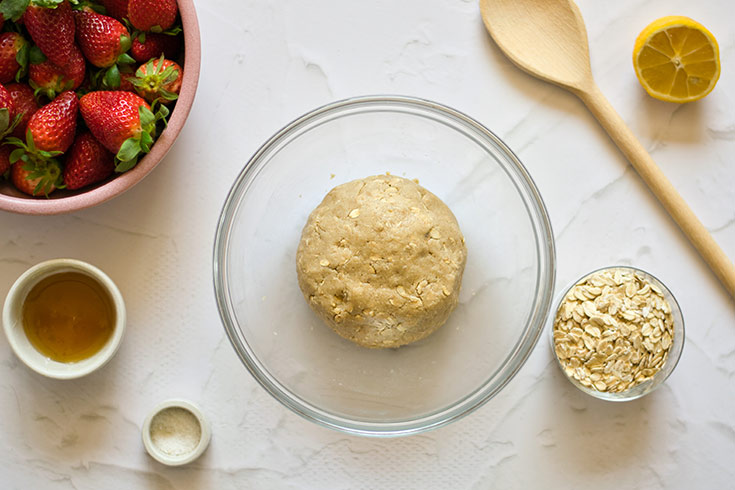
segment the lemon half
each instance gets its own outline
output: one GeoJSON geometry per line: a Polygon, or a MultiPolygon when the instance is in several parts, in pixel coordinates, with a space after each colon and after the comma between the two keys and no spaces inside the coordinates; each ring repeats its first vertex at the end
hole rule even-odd
{"type": "Polygon", "coordinates": [[[636,40],[633,52],[633,63],[637,77],[644,88],[652,97],[669,102],[683,103],[701,99],[712,91],[720,75],[719,49],[715,37],[703,26],[690,18],[682,16],[669,16],[658,19],[650,24],[641,32],[636,40]]]}

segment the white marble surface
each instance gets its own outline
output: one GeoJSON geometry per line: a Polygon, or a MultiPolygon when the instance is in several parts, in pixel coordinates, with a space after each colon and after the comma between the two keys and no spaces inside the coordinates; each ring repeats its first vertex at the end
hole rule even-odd
{"type": "MultiPolygon", "coordinates": [[[[735,305],[581,103],[563,91],[526,76],[504,58],[483,31],[476,0],[332,1],[198,0],[204,58],[200,88],[189,122],[169,155],[153,174],[127,194],[96,208],[66,216],[37,218],[0,213],[0,297],[26,268],[47,258],[67,256],[86,260],[104,269],[120,286],[129,307],[129,329],[120,352],[108,366],[85,379],[63,382],[36,376],[14,357],[5,339],[0,337],[0,483],[2,489],[377,488],[732,488],[735,471],[735,305]],[[545,342],[540,343],[521,372],[500,395],[466,419],[425,435],[393,440],[362,439],[320,428],[287,411],[261,389],[240,364],[223,333],[212,291],[211,254],[216,220],[225,195],[247,158],[279,127],[309,109],[336,99],[371,93],[398,93],[437,100],[474,116],[506,140],[529,169],[545,199],[555,230],[558,254],[557,287],[598,266],[620,263],[637,265],[659,276],[677,295],[689,325],[681,364],[660,391],[634,403],[610,404],[591,399],[573,389],[555,366],[545,342]],[[158,402],[174,395],[198,401],[211,419],[214,435],[209,450],[198,462],[181,469],[164,468],[144,454],[139,431],[146,413],[158,402]]],[[[735,258],[735,8],[730,1],[641,0],[621,2],[579,0],[590,38],[593,70],[602,89],[730,257],[735,258]],[[700,103],[678,106],[652,100],[638,87],[629,56],[637,33],[653,19],[674,13],[688,15],[707,25],[720,41],[723,72],[716,90],[700,103]]]]}

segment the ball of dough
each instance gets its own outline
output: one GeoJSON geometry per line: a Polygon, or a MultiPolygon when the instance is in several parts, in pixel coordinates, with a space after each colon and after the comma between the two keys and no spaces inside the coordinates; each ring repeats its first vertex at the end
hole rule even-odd
{"type": "Polygon", "coordinates": [[[467,252],[463,235],[451,210],[436,196],[411,180],[389,175],[380,175],[352,181],[333,188],[309,217],[303,230],[297,253],[297,273],[300,287],[311,308],[342,337],[369,348],[395,348],[424,338],[442,326],[457,304],[467,252]]]}

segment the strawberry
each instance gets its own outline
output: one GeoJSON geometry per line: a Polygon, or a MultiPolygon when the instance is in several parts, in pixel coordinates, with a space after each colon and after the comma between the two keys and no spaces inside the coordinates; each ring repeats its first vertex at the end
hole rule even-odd
{"type": "Polygon", "coordinates": [[[163,105],[155,115],[146,101],[134,93],[123,91],[96,91],[84,95],[80,100],[80,110],[83,118],[91,132],[107,149],[116,154],[116,172],[123,172],[133,167],[141,153],[146,153],[150,150],[156,130],[156,122],[168,116],[168,111],[163,105]]]}
{"type": "Polygon", "coordinates": [[[78,109],[78,100],[76,94],[71,91],[65,91],[55,99],[35,112],[28,123],[25,142],[17,138],[8,138],[8,142],[18,147],[10,158],[13,163],[23,156],[25,162],[37,164],[42,163],[67,150],[73,142],[76,130],[76,121],[78,109]]]}
{"type": "Polygon", "coordinates": [[[78,102],[76,94],[70,90],[61,94],[51,102],[36,111],[29,121],[26,136],[26,142],[14,137],[8,138],[7,142],[18,147],[11,152],[10,160],[13,165],[11,172],[11,179],[18,189],[30,195],[48,194],[61,185],[62,181],[61,167],[55,157],[68,149],[73,142],[76,130],[76,118],[78,110],[78,102]]]}
{"type": "Polygon", "coordinates": [[[161,103],[169,103],[177,99],[181,86],[183,71],[181,67],[173,61],[164,59],[162,54],[159,59],[151,60],[147,63],[140,66],[136,72],[136,77],[130,80],[138,94],[151,103],[158,99],[161,103]]]}
{"type": "Polygon", "coordinates": [[[128,16],[128,0],[100,0],[100,2],[105,8],[108,15],[116,19],[121,21],[128,16]]]}
{"type": "Polygon", "coordinates": [[[15,113],[15,104],[8,90],[4,86],[0,84],[0,140],[9,133],[13,131],[19,119],[15,113]]]}
{"type": "MultiPolygon", "coordinates": [[[[32,62],[29,69],[29,82],[36,92],[44,95],[50,99],[54,99],[57,94],[67,90],[74,90],[78,88],[84,80],[86,69],[86,63],[80,50],[74,45],[70,63],[63,68],[58,67],[48,60],[44,60],[39,63],[32,62]]],[[[31,57],[32,60],[37,57],[32,54],[31,57]]],[[[41,54],[41,59],[45,59],[41,54]]]]}
{"type": "Polygon", "coordinates": [[[129,0],[128,7],[128,18],[131,24],[137,29],[142,31],[161,32],[172,27],[175,21],[178,11],[176,0],[129,0]]]}
{"type": "Polygon", "coordinates": [[[129,63],[133,61],[130,57],[124,54],[131,46],[131,35],[125,26],[114,18],[97,13],[89,7],[85,7],[81,10],[76,12],[76,38],[87,60],[95,66],[104,68],[113,66],[120,61],[129,63]]]}
{"type": "Polygon", "coordinates": [[[29,47],[27,40],[21,35],[15,32],[5,32],[0,35],[0,83],[7,83],[13,80],[19,80],[24,74],[27,68],[29,47]]]}
{"type": "Polygon", "coordinates": [[[131,56],[139,63],[144,63],[154,58],[158,58],[162,55],[169,59],[173,59],[177,57],[180,51],[181,43],[181,36],[151,33],[140,33],[140,35],[134,36],[130,52],[131,56]]]}
{"type": "Polygon", "coordinates": [[[37,166],[20,160],[12,164],[10,172],[10,177],[12,182],[18,190],[32,196],[48,195],[56,189],[62,182],[62,175],[60,166],[54,159],[37,166]]]}
{"type": "Polygon", "coordinates": [[[8,118],[9,120],[14,112],[14,105],[13,100],[8,90],[0,83],[0,111],[7,110],[8,118]]]}
{"type": "Polygon", "coordinates": [[[115,168],[114,156],[89,132],[83,132],[78,135],[67,155],[63,173],[64,184],[67,189],[74,190],[102,181],[111,175],[115,168]]]}
{"type": "Polygon", "coordinates": [[[6,88],[13,102],[14,110],[14,116],[20,116],[18,123],[12,133],[13,136],[20,138],[24,136],[29,122],[33,114],[38,110],[39,106],[32,88],[25,84],[19,83],[6,85],[6,88]]]}
{"type": "Polygon", "coordinates": [[[11,168],[10,155],[13,149],[10,145],[0,145],[0,178],[11,168]]]}
{"type": "Polygon", "coordinates": [[[131,92],[136,93],[135,88],[131,81],[131,80],[135,78],[135,73],[121,73],[121,77],[120,86],[116,89],[123,91],[127,91],[131,92]]]}
{"type": "Polygon", "coordinates": [[[76,129],[76,121],[79,104],[76,94],[71,91],[65,91],[48,104],[36,111],[29,121],[27,131],[32,137],[36,148],[43,151],[52,152],[65,152],[73,142],[76,129]]]}
{"type": "Polygon", "coordinates": [[[75,29],[74,15],[68,0],[31,0],[23,16],[23,21],[32,39],[47,58],[54,64],[61,67],[65,66],[70,62],[74,45],[75,29]]]}

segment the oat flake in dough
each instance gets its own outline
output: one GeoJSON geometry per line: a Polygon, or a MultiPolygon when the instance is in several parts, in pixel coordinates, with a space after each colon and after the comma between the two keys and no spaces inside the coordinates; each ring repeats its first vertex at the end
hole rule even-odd
{"type": "Polygon", "coordinates": [[[397,347],[422,339],[443,325],[457,304],[467,252],[464,240],[455,217],[447,206],[433,194],[411,180],[389,175],[379,175],[353,181],[334,187],[311,214],[303,230],[297,253],[297,273],[300,287],[311,308],[341,336],[366,347],[374,348],[397,347]]]}

